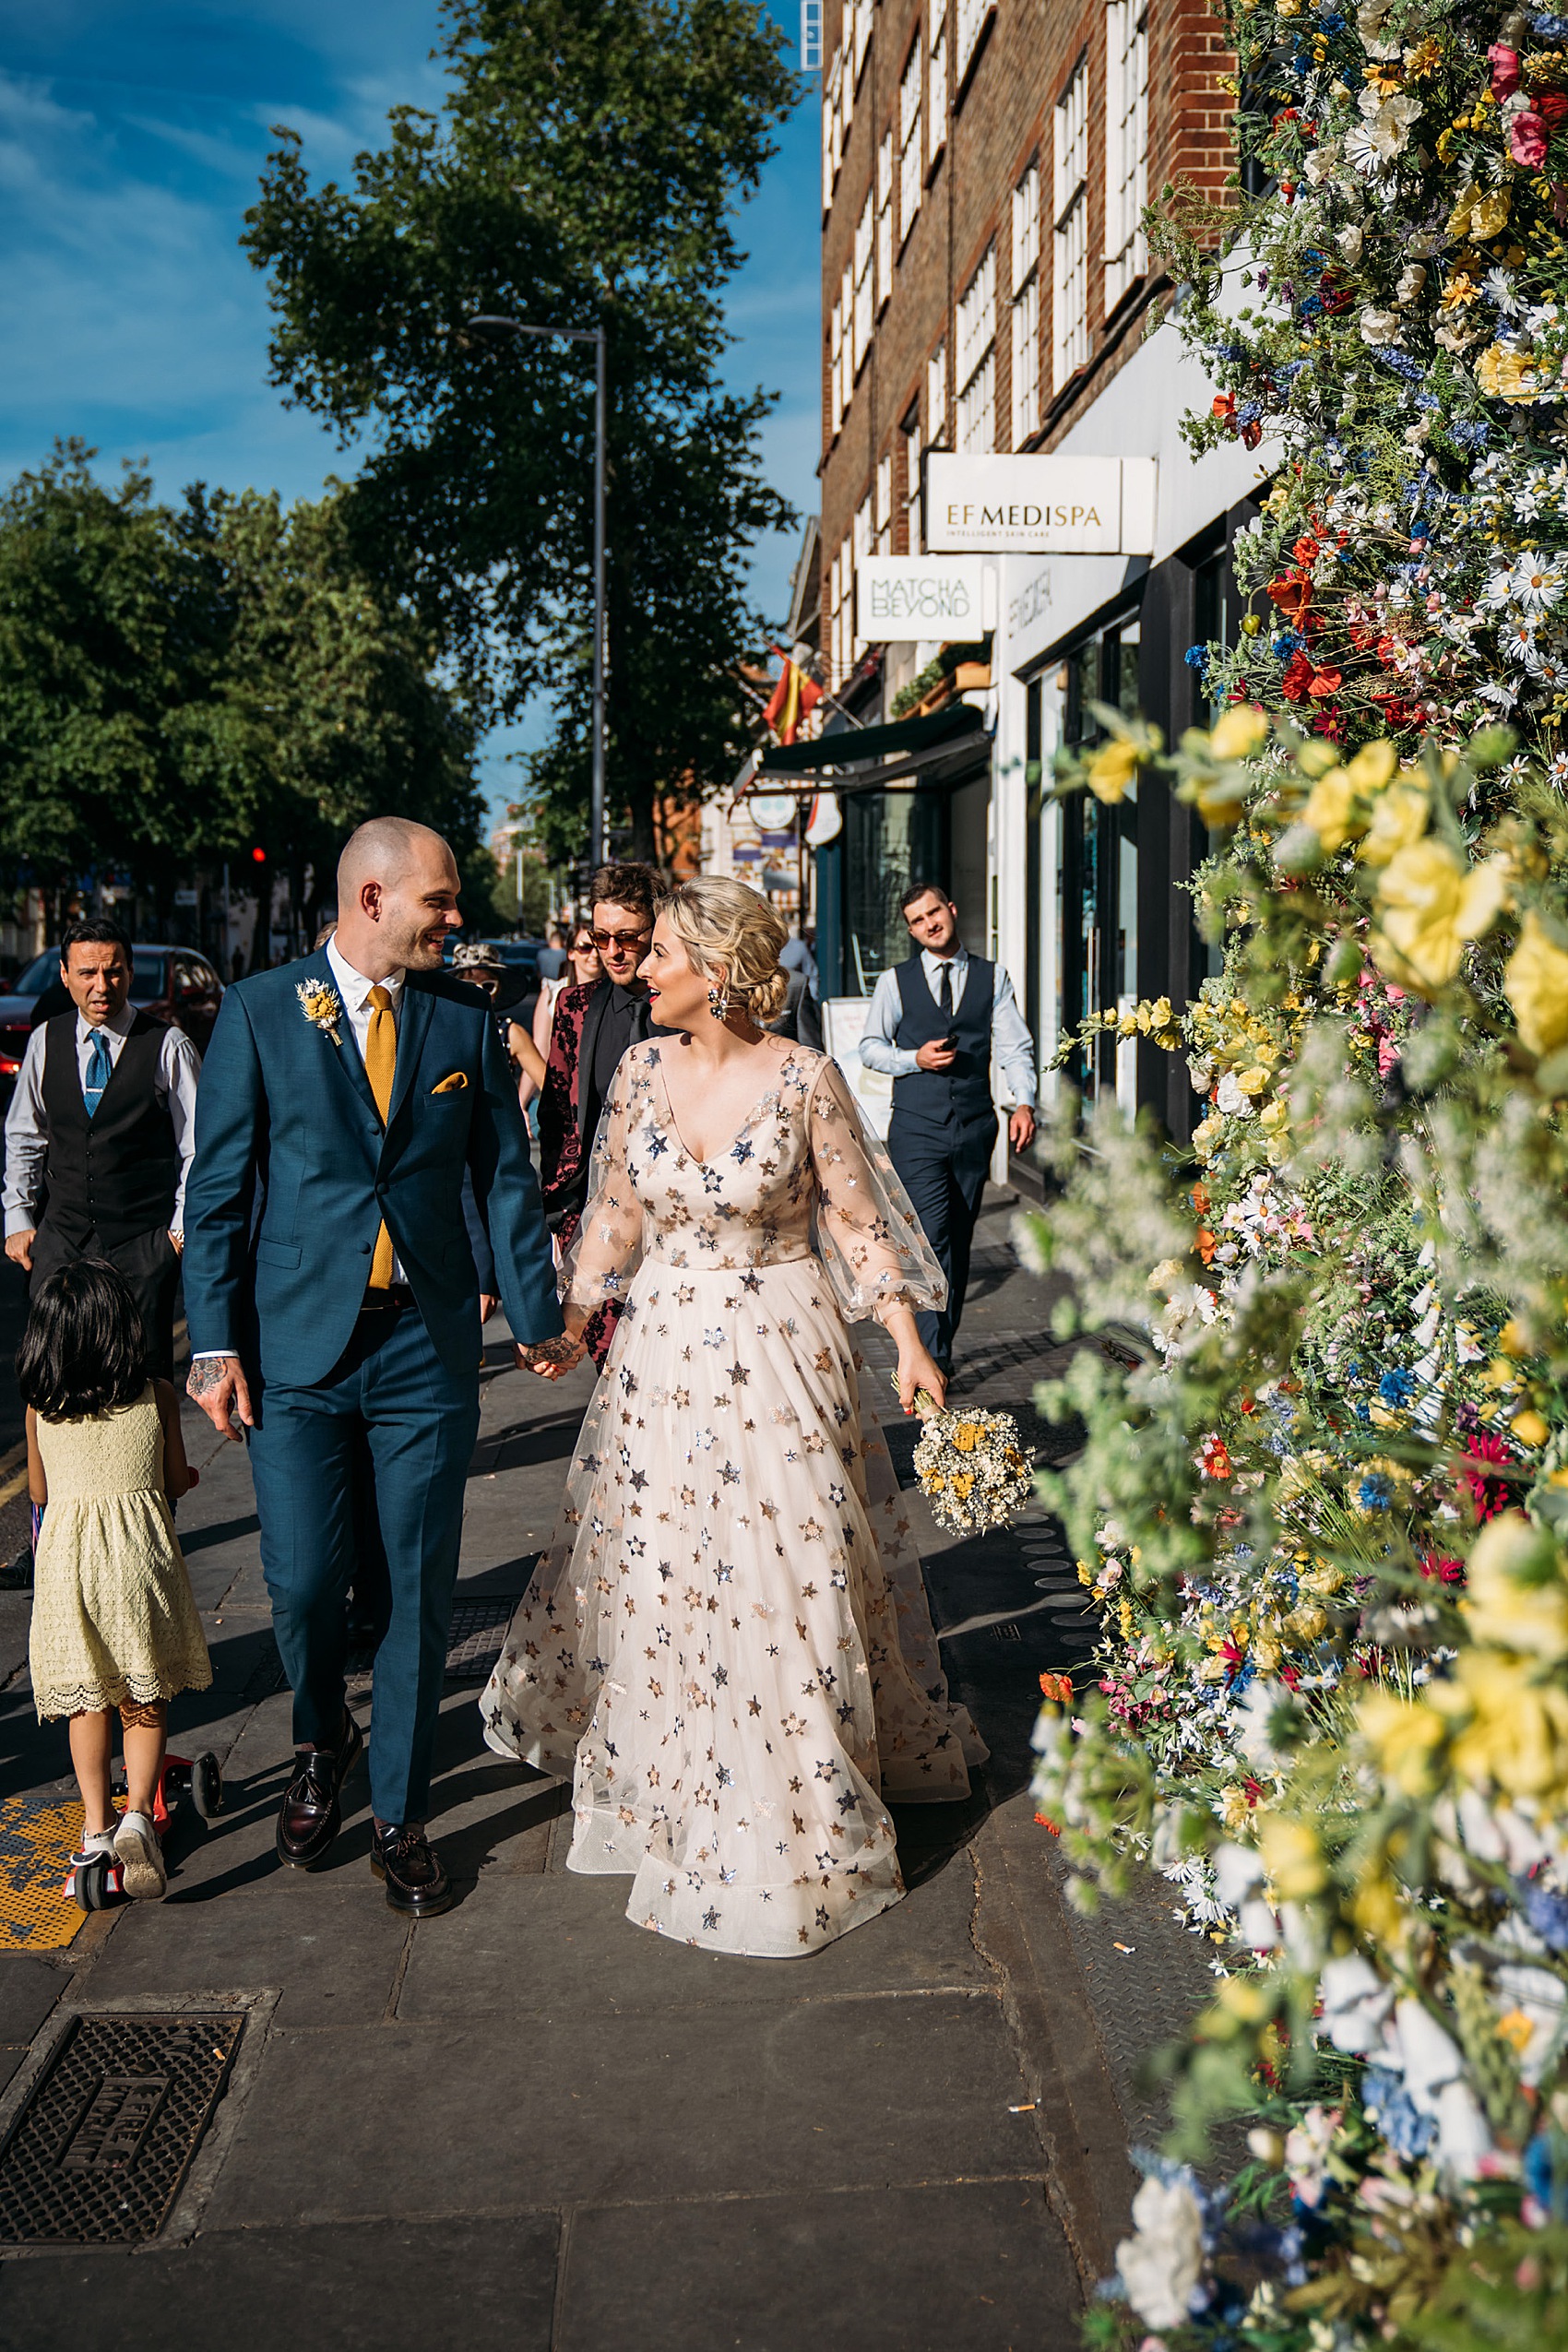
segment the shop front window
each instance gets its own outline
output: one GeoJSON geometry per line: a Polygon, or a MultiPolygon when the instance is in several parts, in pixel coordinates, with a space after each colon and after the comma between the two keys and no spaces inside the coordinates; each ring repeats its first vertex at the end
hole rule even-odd
{"type": "Polygon", "coordinates": [[[846,898],[846,985],[852,993],[869,994],[880,974],[909,955],[909,939],[898,902],[913,880],[929,880],[944,888],[947,877],[946,795],[936,791],[890,791],[849,794],[844,800],[846,898]]]}
{"type": "MultiPolygon", "coordinates": [[[[1105,805],[1086,791],[1063,803],[1058,946],[1062,1031],[1079,1028],[1090,1013],[1117,1007],[1137,992],[1138,814],[1135,785],[1120,803],[1105,805]]],[[[1070,651],[1064,662],[1064,734],[1068,743],[1087,749],[1103,732],[1093,706],[1099,704],[1133,718],[1139,708],[1140,623],[1134,613],[1114,623],[1070,651]]],[[[1110,1032],[1066,1064],[1066,1077],[1088,1099],[1119,1085],[1118,1041],[1110,1032]]]]}

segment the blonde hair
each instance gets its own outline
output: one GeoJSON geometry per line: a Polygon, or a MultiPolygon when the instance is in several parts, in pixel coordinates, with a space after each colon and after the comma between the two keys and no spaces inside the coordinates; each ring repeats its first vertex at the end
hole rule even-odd
{"type": "Polygon", "coordinates": [[[778,961],[788,936],[783,921],[764,897],[744,884],[721,877],[700,876],[676,886],[661,902],[659,910],[685,948],[695,969],[715,985],[723,984],[731,1002],[761,1025],[774,1018],[782,1010],[788,996],[788,977],[778,961]]]}

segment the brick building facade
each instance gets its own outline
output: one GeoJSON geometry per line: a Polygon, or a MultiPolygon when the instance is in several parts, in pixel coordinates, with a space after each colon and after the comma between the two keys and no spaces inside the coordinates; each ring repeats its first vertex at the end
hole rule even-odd
{"type": "MultiPolygon", "coordinates": [[[[1202,847],[1187,813],[1157,790],[1122,812],[1058,808],[1039,788],[1053,745],[1090,731],[1089,698],[1134,703],[1176,732],[1198,713],[1186,647],[1236,623],[1228,551],[1266,464],[1267,451],[1188,459],[1176,427],[1206,389],[1164,318],[1176,291],[1149,262],[1140,221],[1146,203],[1178,177],[1219,196],[1232,165],[1229,54],[1201,0],[826,0],[822,75],[823,390],[821,640],[826,677],[855,719],[880,719],[942,649],[936,643],[869,644],[856,635],[855,570],[863,556],[922,551],[922,460],[930,450],[1150,455],[1158,459],[1158,520],[1153,558],[1002,556],[984,618],[991,679],[968,750],[846,795],[842,849],[818,870],[828,985],[861,993],[899,945],[896,895],[910,873],[939,872],[957,897],[968,936],[1008,962],[1046,1061],[1063,1027],[1090,1006],[1135,992],[1187,994],[1203,968],[1182,884],[1202,847]]],[[[1150,1101],[1174,1128],[1186,1126],[1185,1102],[1162,1056],[1135,1066],[1128,1051],[1076,1075],[1150,1101]]]]}

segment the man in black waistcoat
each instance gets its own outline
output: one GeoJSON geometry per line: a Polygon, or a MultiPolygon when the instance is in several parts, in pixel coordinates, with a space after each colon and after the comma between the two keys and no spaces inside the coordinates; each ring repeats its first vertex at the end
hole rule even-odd
{"type": "Polygon", "coordinates": [[[125,1280],[142,1314],[153,1375],[172,1378],[174,1302],[178,1287],[184,1178],[194,1149],[194,1111],[200,1059],[187,1036],[131,1009],[132,945],[118,923],[100,917],[72,925],[61,944],[61,978],[75,1008],[45,1021],[30,1035],[6,1123],[6,1254],[37,1282],[76,1258],[88,1257],[113,1264],[125,1280]]]}
{"type": "Polygon", "coordinates": [[[900,904],[916,952],[877,979],[860,1047],[863,1064],[894,1079],[888,1152],[948,1281],[945,1308],[919,1314],[920,1337],[944,1375],[951,1372],[953,1339],[963,1312],[973,1231],[998,1131],[991,1073],[993,1053],[1011,1110],[1008,1131],[1014,1150],[1025,1150],[1034,1135],[1035,1064],[1033,1045],[1005,970],[967,951],[958,937],[956,909],[941,890],[921,882],[907,890],[900,904]]]}

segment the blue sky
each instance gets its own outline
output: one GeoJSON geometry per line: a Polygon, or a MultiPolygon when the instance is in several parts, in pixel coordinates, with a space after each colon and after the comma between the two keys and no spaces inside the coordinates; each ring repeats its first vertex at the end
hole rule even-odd
{"type": "MultiPolygon", "coordinates": [[[[236,244],[276,123],[300,130],[313,177],[347,177],[356,151],[380,143],[387,107],[405,101],[438,107],[443,77],[429,55],[437,28],[436,0],[0,0],[0,480],[42,460],[54,435],[78,434],[99,449],[101,469],[145,459],[165,496],[198,477],[229,488],[276,486],[288,499],[316,494],[327,472],[351,472],[352,461],[308,414],[286,410],[267,379],[267,289],[236,244]]],[[[819,305],[816,124],[809,101],[783,129],[779,152],[741,225],[752,259],[731,291],[730,375],[781,393],[764,444],[769,479],[804,515],[815,507],[819,305]]],[[[794,540],[762,548],[754,569],[754,592],[769,617],[782,618],[794,540]]],[[[502,800],[509,790],[504,751],[542,731],[530,726],[486,748],[486,785],[502,800]]],[[[797,0],[769,0],[791,42],[799,36],[797,0]]]]}

